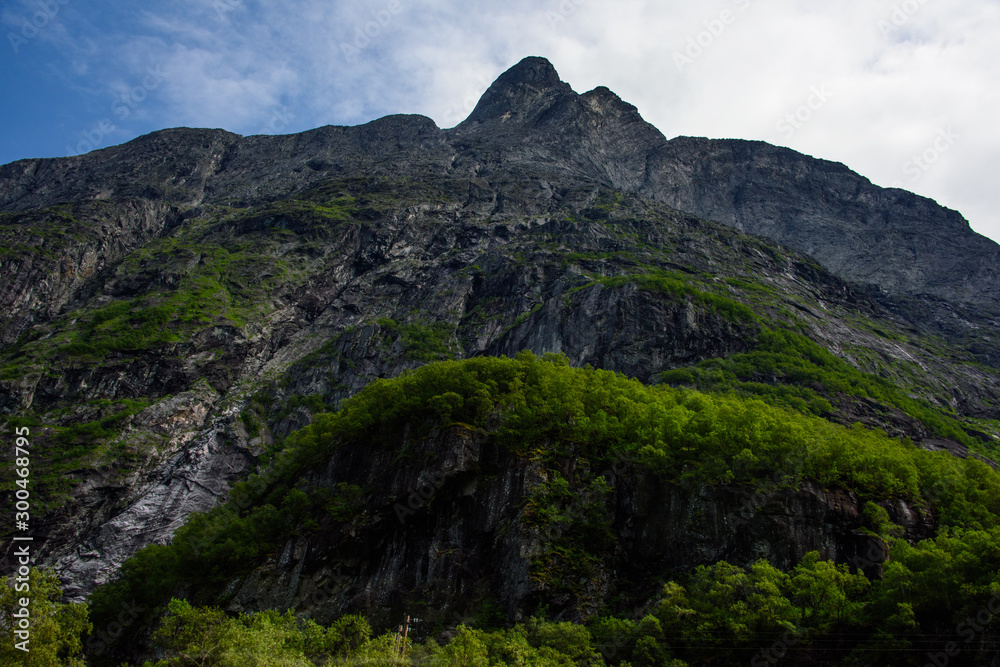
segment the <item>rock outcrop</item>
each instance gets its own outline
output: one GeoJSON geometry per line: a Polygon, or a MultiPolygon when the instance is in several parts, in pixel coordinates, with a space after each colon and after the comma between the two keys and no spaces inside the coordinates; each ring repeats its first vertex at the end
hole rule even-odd
{"type": "MultiPolygon", "coordinates": [[[[351,445],[340,450],[300,487],[306,489],[335,489],[350,483],[370,492],[358,514],[346,522],[330,520],[312,535],[290,539],[250,575],[233,580],[225,593],[232,611],[294,608],[325,624],[348,611],[363,613],[386,625],[407,614],[421,617],[427,626],[459,622],[484,599],[494,601],[506,622],[520,621],[544,603],[557,619],[587,620],[615,599],[617,604],[640,606],[655,594],[664,577],[688,572],[693,565],[720,561],[748,565],[762,558],[785,570],[795,566],[809,550],[877,576],[887,556],[884,542],[868,530],[861,515],[864,504],[855,495],[810,484],[800,489],[757,489],[726,485],[691,488],[664,484],[655,475],[636,469],[590,470],[579,460],[567,459],[562,467],[565,478],[599,475],[608,481],[608,536],[591,535],[591,550],[602,554],[569,577],[556,568],[543,567],[550,545],[569,529],[569,523],[535,524],[525,519],[530,498],[547,481],[545,468],[500,446],[489,433],[453,426],[390,448],[351,445]],[[399,465],[398,451],[405,446],[407,465],[399,465]],[[605,551],[592,546],[606,539],[605,551]]],[[[934,519],[925,511],[900,501],[885,508],[913,540],[933,536],[934,519]]],[[[579,490],[559,511],[564,516],[583,515],[588,496],[579,490]]]]}

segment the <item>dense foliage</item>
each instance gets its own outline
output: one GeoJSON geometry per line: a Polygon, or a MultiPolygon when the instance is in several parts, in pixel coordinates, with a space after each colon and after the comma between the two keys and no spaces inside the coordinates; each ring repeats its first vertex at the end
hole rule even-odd
{"type": "Polygon", "coordinates": [[[5,580],[0,588],[0,664],[6,666],[23,665],[27,667],[83,667],[83,637],[92,630],[86,605],[60,602],[62,594],[56,575],[31,567],[27,578],[5,580]],[[27,636],[15,636],[15,629],[22,629],[22,620],[27,622],[27,636]],[[23,616],[22,600],[28,600],[28,617],[23,616]]]}
{"type": "Polygon", "coordinates": [[[711,359],[689,368],[678,369],[661,374],[660,380],[671,384],[690,386],[713,392],[735,389],[799,411],[820,415],[829,414],[833,409],[827,398],[841,395],[874,399],[885,405],[894,407],[918,420],[939,435],[961,442],[973,449],[983,450],[983,443],[969,436],[954,417],[911,396],[889,381],[860,371],[805,336],[786,329],[765,328],[761,331],[755,350],[722,359],[711,359]]]}
{"type": "MultiPolygon", "coordinates": [[[[786,575],[761,562],[746,570],[721,563],[701,568],[688,580],[667,586],[654,621],[606,620],[629,630],[627,634],[631,664],[661,664],[671,652],[686,659],[766,647],[762,638],[793,631],[847,650],[868,645],[839,638],[846,632],[869,639],[869,651],[912,644],[921,633],[933,633],[983,603],[994,590],[1000,540],[1000,475],[979,461],[929,452],[863,427],[848,428],[738,394],[709,394],[666,386],[648,386],[614,373],[569,367],[564,357],[523,353],[515,359],[485,358],[431,364],[392,380],[380,380],[291,436],[266,472],[234,487],[229,504],[193,518],[176,533],[172,546],[150,546],[124,564],[120,580],[98,589],[91,600],[95,620],[107,619],[126,601],[138,601],[153,620],[182,582],[216,587],[253,567],[294,531],[308,529],[322,515],[348,520],[356,511],[364,490],[349,484],[323,492],[295,487],[304,470],[323,462],[338,448],[352,442],[391,448],[405,427],[419,436],[444,423],[460,423],[485,430],[512,453],[550,463],[570,457],[629,466],[678,485],[733,484],[793,488],[808,480],[849,490],[875,502],[902,498],[931,509],[944,529],[937,539],[913,546],[895,538],[897,533],[879,506],[869,502],[868,527],[895,545],[885,579],[872,585],[858,574],[811,557],[786,575]],[[676,637],[700,637],[681,643],[676,637]]],[[[605,523],[607,483],[598,475],[577,493],[588,510],[579,513],[580,530],[562,532],[540,568],[573,568],[600,547],[605,523]]],[[[445,649],[425,648],[440,659],[450,651],[470,653],[472,662],[494,660],[511,641],[527,651],[544,649],[528,630],[501,631],[496,635],[465,628],[445,649]]],[[[570,491],[555,474],[526,504],[525,524],[555,520],[559,499],[570,491]]],[[[281,616],[226,621],[233,636],[256,631],[280,634],[281,616]]]]}
{"type": "MultiPolygon", "coordinates": [[[[872,429],[842,427],[817,417],[775,407],[754,399],[732,394],[715,395],[664,386],[650,386],[607,371],[570,368],[563,357],[548,355],[541,359],[524,352],[515,359],[482,358],[428,365],[394,380],[379,380],[346,402],[338,413],[319,416],[311,426],[292,435],[277,467],[293,478],[297,470],[324,459],[334,448],[351,441],[390,442],[405,422],[428,429],[444,420],[483,427],[497,416],[496,437],[513,451],[550,458],[571,455],[598,461],[631,461],[653,469],[669,482],[747,483],[795,486],[807,479],[854,491],[868,498],[903,498],[931,503],[951,525],[993,526],[1000,515],[1000,479],[982,462],[928,452],[872,429]]],[[[254,487],[254,479],[239,491],[254,487]]]]}
{"type": "Polygon", "coordinates": [[[1000,584],[995,579],[1000,560],[1000,528],[989,531],[954,531],[912,547],[897,539],[885,578],[875,582],[811,553],[786,574],[762,560],[744,568],[723,561],[698,568],[684,580],[668,582],[639,619],[601,615],[585,625],[534,618],[509,628],[475,628],[460,624],[441,645],[432,637],[418,637],[417,627],[405,639],[398,630],[375,636],[365,618],[345,615],[327,628],[274,611],[231,617],[219,610],[174,600],[153,639],[167,657],[146,667],[273,665],[388,665],[469,666],[529,665],[547,667],[615,665],[637,667],[681,666],[687,664],[732,664],[771,665],[784,659],[821,660],[823,664],[875,664],[920,665],[955,641],[956,664],[974,664],[1000,648],[1000,584]]]}

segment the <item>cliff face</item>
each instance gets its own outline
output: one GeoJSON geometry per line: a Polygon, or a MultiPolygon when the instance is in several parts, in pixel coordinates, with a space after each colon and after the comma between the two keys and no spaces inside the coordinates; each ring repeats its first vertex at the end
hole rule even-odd
{"type": "Polygon", "coordinates": [[[85,202],[9,215],[4,219],[2,246],[5,252],[0,258],[0,271],[11,278],[0,287],[0,303],[4,304],[6,315],[0,325],[0,342],[10,345],[36,322],[47,320],[67,309],[73,298],[88,298],[86,286],[120,261],[129,253],[167,232],[181,221],[176,208],[164,203],[145,200],[124,200],[113,203],[85,202]]]}
{"type": "MultiPolygon", "coordinates": [[[[974,234],[958,215],[908,193],[876,188],[846,168],[761,144],[687,139],[669,141],[606,88],[576,95],[543,59],[527,59],[498,79],[466,122],[441,131],[428,118],[395,115],[356,128],[327,127],[296,135],[243,137],[216,130],[171,129],[86,155],[58,160],[25,160],[0,167],[0,267],[14,279],[0,288],[0,408],[8,422],[30,425],[37,443],[39,563],[56,568],[74,597],[84,597],[143,545],[166,541],[191,513],[214,507],[274,443],[369,383],[433,360],[531,351],[564,353],[572,363],[614,370],[650,382],[731,382],[756,393],[771,385],[843,423],[863,422],[930,448],[989,454],[999,432],[996,245],[974,234]],[[771,329],[790,330],[819,346],[806,352],[851,380],[831,383],[764,358],[771,329]],[[266,408],[252,402],[265,390],[275,398],[266,408]]],[[[465,594],[469,572],[494,567],[507,609],[520,608],[545,592],[524,570],[540,537],[504,533],[537,470],[504,456],[483,437],[450,431],[418,445],[441,460],[423,472],[362,456],[340,462],[311,482],[330,485],[356,476],[383,490],[377,501],[385,508],[440,472],[443,508],[423,509],[404,524],[362,526],[354,536],[288,544],[256,578],[239,584],[232,604],[252,608],[280,598],[306,605],[310,579],[358,566],[321,612],[328,615],[367,596],[390,607],[399,586],[424,585],[435,600],[465,594]]],[[[658,488],[653,479],[613,471],[615,530],[637,582],[646,558],[680,567],[721,557],[790,563],[810,548],[844,561],[871,546],[858,531],[856,498],[814,487],[748,498],[745,490],[658,488]]],[[[917,537],[929,520],[911,508],[901,508],[917,537]]]]}
{"type": "MultiPolygon", "coordinates": [[[[494,601],[503,622],[521,621],[544,604],[557,619],[585,621],[609,605],[641,607],[656,592],[665,573],[683,573],[696,564],[717,562],[750,563],[762,558],[783,569],[792,568],[809,551],[818,551],[822,558],[848,563],[875,577],[887,555],[883,541],[867,530],[857,496],[809,484],[800,489],[766,490],[733,485],[684,487],[668,484],[637,466],[593,471],[585,460],[568,458],[558,466],[564,479],[607,479],[607,486],[598,492],[582,483],[571,498],[552,506],[561,519],[541,525],[531,519],[532,499],[549,480],[549,473],[540,463],[513,454],[489,434],[457,425],[398,443],[408,453],[400,466],[398,450],[345,446],[298,487],[308,492],[352,483],[367,491],[363,508],[347,522],[329,520],[312,534],[288,540],[248,576],[234,579],[224,594],[231,611],[295,608],[324,624],[349,611],[360,611],[387,625],[407,613],[421,618],[426,628],[459,623],[486,600],[494,601]],[[552,547],[572,531],[591,556],[584,562],[566,563],[552,547]],[[579,533],[576,524],[596,502],[602,509],[601,520],[609,530],[579,533]]],[[[933,535],[934,518],[902,501],[886,505],[892,519],[906,527],[906,537],[919,540],[933,535]]]]}
{"type": "Polygon", "coordinates": [[[930,295],[946,301],[951,306],[976,306],[996,317],[1000,245],[974,233],[959,213],[939,206],[933,202],[901,190],[879,188],[841,164],[818,160],[761,142],[704,139],[683,137],[672,140],[650,159],[652,175],[642,192],[677,208],[784,244],[810,255],[835,274],[855,282],[875,285],[892,294],[909,296],[930,295]]]}

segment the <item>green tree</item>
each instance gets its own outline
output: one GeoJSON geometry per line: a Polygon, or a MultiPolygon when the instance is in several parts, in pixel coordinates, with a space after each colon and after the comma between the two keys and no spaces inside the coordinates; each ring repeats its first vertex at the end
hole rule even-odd
{"type": "Polygon", "coordinates": [[[185,600],[172,599],[168,607],[169,613],[153,636],[154,643],[164,649],[169,657],[156,663],[156,667],[223,665],[223,656],[233,637],[233,622],[222,610],[214,608],[194,608],[185,600]]]}
{"type": "Polygon", "coordinates": [[[443,647],[432,648],[432,655],[427,664],[431,667],[486,667],[490,664],[488,648],[483,638],[483,632],[460,624],[457,629],[457,634],[443,647]]]}
{"type": "Polygon", "coordinates": [[[541,655],[554,655],[546,649],[566,658],[576,665],[596,665],[603,664],[603,660],[593,647],[591,634],[585,626],[567,622],[552,623],[532,617],[525,627],[529,643],[539,649],[541,655]]]}
{"type": "Polygon", "coordinates": [[[305,640],[297,625],[297,620],[291,612],[282,615],[272,610],[233,619],[217,608],[193,607],[186,601],[174,599],[168,606],[169,613],[153,636],[154,643],[165,651],[167,657],[155,663],[146,663],[147,667],[310,667],[314,664],[304,656],[305,640]]]}
{"type": "Polygon", "coordinates": [[[371,640],[373,632],[367,620],[362,615],[344,615],[335,621],[326,632],[326,644],[330,653],[344,657],[349,656],[351,652],[356,650],[371,640]]]}
{"type": "Polygon", "coordinates": [[[806,554],[802,562],[791,571],[789,581],[792,600],[800,609],[799,623],[804,627],[828,629],[831,624],[841,622],[860,611],[861,605],[859,598],[869,590],[870,582],[862,573],[852,574],[846,564],[837,565],[831,561],[820,560],[818,552],[813,551],[806,554]]]}
{"type": "Polygon", "coordinates": [[[84,667],[82,637],[92,629],[86,604],[60,602],[62,591],[58,580],[54,574],[31,567],[26,581],[18,581],[14,578],[8,579],[0,590],[0,631],[4,637],[0,647],[0,665],[23,665],[33,667],[84,667]],[[24,641],[24,637],[16,635],[15,631],[21,629],[21,618],[14,616],[21,613],[21,599],[30,600],[28,607],[28,628],[27,653],[16,647],[24,641]],[[16,590],[26,584],[28,589],[16,590]]]}
{"type": "MultiPolygon", "coordinates": [[[[660,621],[668,645],[685,648],[685,655],[701,659],[721,659],[736,660],[748,648],[765,646],[785,633],[796,630],[793,622],[795,609],[784,593],[790,577],[761,559],[745,569],[722,561],[710,566],[699,566],[684,586],[671,582],[665,586],[662,598],[656,606],[656,614],[660,621]]],[[[650,651],[655,647],[647,643],[646,649],[650,651]]]]}
{"type": "Polygon", "coordinates": [[[336,659],[329,664],[355,667],[359,665],[370,665],[382,667],[401,667],[411,663],[412,645],[409,639],[403,640],[393,632],[389,632],[369,640],[353,651],[346,657],[336,659]]]}

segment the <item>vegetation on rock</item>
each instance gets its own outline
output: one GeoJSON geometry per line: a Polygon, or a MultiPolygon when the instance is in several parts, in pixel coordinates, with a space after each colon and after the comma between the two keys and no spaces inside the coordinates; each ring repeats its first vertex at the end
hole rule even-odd
{"type": "MultiPolygon", "coordinates": [[[[234,486],[229,504],[193,518],[177,532],[171,545],[148,547],[126,563],[120,579],[99,589],[91,599],[93,619],[100,623],[129,599],[150,610],[149,623],[181,587],[209,603],[235,577],[244,576],[291,534],[316,531],[326,515],[341,523],[355,520],[366,490],[349,484],[330,490],[298,483],[308,470],[323,466],[336,449],[358,442],[369,448],[394,447],[405,431],[420,437],[451,423],[482,431],[515,456],[537,460],[548,470],[546,483],[537,487],[522,511],[524,528],[558,525],[531,570],[553,592],[578,593],[592,560],[606,557],[616,541],[608,517],[609,482],[598,474],[566,481],[558,472],[565,458],[609,466],[634,465],[660,477],[663,483],[688,486],[727,484],[794,488],[809,480],[872,500],[866,513],[871,531],[891,548],[883,579],[870,581],[859,572],[810,555],[785,574],[763,561],[744,567],[722,562],[707,564],[665,586],[644,617],[599,616],[586,628],[541,620],[511,629],[465,628],[442,648],[432,642],[406,647],[401,655],[453,664],[516,664],[514,645],[539,664],[598,664],[611,632],[621,643],[606,664],[661,664],[672,659],[700,662],[764,652],[782,637],[799,652],[833,652],[845,658],[881,656],[948,628],[988,605],[999,590],[994,575],[1000,564],[1000,474],[981,462],[927,451],[859,425],[851,428],[745,396],[647,385],[611,372],[570,367],[562,356],[522,354],[515,359],[485,358],[429,364],[392,380],[379,380],[288,438],[269,472],[234,486]],[[876,503],[905,499],[937,516],[938,536],[910,545],[876,503]]],[[[176,642],[215,646],[232,641],[233,650],[261,641],[288,651],[288,660],[316,660],[326,632],[272,612],[234,619],[208,609],[197,610],[175,601],[159,638],[178,656],[188,650],[176,642]]],[[[387,634],[358,644],[358,655],[401,650],[387,634]]],[[[230,664],[227,649],[218,647],[217,664],[230,664]]]]}

